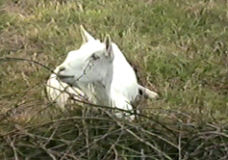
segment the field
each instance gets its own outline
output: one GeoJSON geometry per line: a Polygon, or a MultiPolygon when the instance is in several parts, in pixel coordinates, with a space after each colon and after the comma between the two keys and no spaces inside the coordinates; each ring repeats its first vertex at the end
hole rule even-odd
{"type": "Polygon", "coordinates": [[[15,0],[2,0],[0,12],[0,124],[0,159],[89,159],[116,159],[120,160],[129,159],[139,160],[152,159],[186,160],[195,159],[209,160],[219,159],[223,160],[227,159],[228,135],[227,131],[228,99],[228,18],[227,10],[228,4],[225,0],[128,0],[92,0],[77,1],[69,0],[25,0],[21,1],[15,0]],[[97,115],[86,114],[82,116],[78,110],[71,114],[58,114],[53,105],[50,106],[45,94],[45,83],[52,70],[64,60],[68,52],[78,48],[82,42],[79,27],[81,23],[93,36],[103,40],[105,35],[109,34],[114,42],[118,44],[124,54],[137,71],[140,83],[159,93],[160,97],[158,100],[142,102],[138,105],[146,110],[151,119],[141,119],[137,122],[131,123],[115,120],[97,115]],[[43,66],[22,59],[27,59],[41,63],[43,66]]]}

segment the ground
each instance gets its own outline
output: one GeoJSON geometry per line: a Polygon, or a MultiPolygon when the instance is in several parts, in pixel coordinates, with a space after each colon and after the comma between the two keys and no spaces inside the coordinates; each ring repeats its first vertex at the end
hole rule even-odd
{"type": "MultiPolygon", "coordinates": [[[[106,34],[110,34],[112,39],[120,48],[129,61],[137,68],[141,83],[160,94],[160,99],[148,102],[142,107],[150,109],[151,115],[160,115],[172,121],[176,120],[190,123],[197,123],[203,121],[227,122],[228,106],[228,52],[227,48],[228,38],[228,18],[227,9],[228,5],[225,0],[212,1],[208,0],[130,0],[114,0],[110,1],[104,0],[67,1],[55,0],[46,1],[42,0],[25,0],[21,1],[13,0],[1,1],[0,20],[0,103],[2,113],[10,108],[20,106],[38,108],[48,103],[44,91],[46,81],[51,72],[40,65],[23,61],[6,61],[5,57],[23,58],[37,61],[51,69],[53,69],[64,60],[68,52],[78,48],[82,42],[79,30],[81,24],[95,37],[103,39],[106,34]]],[[[23,118],[29,117],[34,109],[27,110],[22,114],[23,118]]]]}

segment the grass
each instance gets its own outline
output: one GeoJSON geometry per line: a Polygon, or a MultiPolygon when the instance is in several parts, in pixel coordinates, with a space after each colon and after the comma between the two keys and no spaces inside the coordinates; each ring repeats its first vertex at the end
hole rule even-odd
{"type": "MultiPolygon", "coordinates": [[[[158,101],[150,101],[141,105],[150,110],[151,116],[158,120],[164,120],[168,123],[184,122],[190,124],[213,123],[217,125],[226,124],[228,111],[228,54],[227,50],[228,38],[227,25],[228,21],[227,10],[227,2],[222,0],[218,1],[188,0],[125,0],[121,1],[115,0],[110,1],[100,0],[68,1],[54,0],[50,1],[38,0],[26,0],[22,1],[9,0],[1,1],[0,20],[0,57],[13,57],[31,59],[39,62],[53,69],[64,60],[68,52],[78,48],[82,42],[78,27],[81,23],[93,36],[104,39],[105,34],[109,33],[113,41],[118,44],[129,61],[138,68],[141,83],[160,93],[161,97],[158,101]]],[[[26,121],[35,115],[36,111],[48,104],[44,92],[45,84],[50,72],[42,67],[28,62],[6,61],[0,60],[0,100],[1,112],[20,106],[25,109],[18,118],[26,121]]],[[[122,158],[126,155],[134,153],[128,145],[128,151],[123,149],[122,158]]],[[[104,146],[101,155],[91,154],[97,158],[107,152],[104,146]]],[[[145,146],[145,154],[150,153],[145,146]]],[[[114,133],[114,139],[119,136],[114,133]]],[[[121,142],[119,147],[125,143],[121,142]]],[[[70,122],[69,126],[74,126],[70,122]]]]}

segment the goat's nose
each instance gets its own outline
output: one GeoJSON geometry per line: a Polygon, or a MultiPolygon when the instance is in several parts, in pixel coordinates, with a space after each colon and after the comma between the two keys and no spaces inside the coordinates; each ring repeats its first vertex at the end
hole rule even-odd
{"type": "Polygon", "coordinates": [[[62,71],[64,71],[66,68],[62,66],[59,68],[59,72],[62,71]]]}

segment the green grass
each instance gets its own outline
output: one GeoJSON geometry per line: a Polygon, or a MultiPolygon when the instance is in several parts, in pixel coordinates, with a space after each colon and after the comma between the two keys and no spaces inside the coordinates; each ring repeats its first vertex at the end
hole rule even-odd
{"type": "MultiPolygon", "coordinates": [[[[150,113],[155,116],[160,115],[164,115],[163,119],[169,119],[169,121],[185,121],[191,123],[198,123],[205,121],[227,122],[228,106],[228,29],[227,2],[222,0],[217,1],[195,0],[116,0],[108,1],[94,0],[74,1],[72,0],[66,1],[23,0],[25,1],[8,0],[6,1],[1,1],[0,22],[0,57],[16,57],[36,60],[52,69],[63,61],[69,51],[76,49],[81,45],[82,41],[79,30],[80,23],[95,37],[103,39],[106,34],[110,34],[113,41],[118,44],[129,61],[139,69],[140,80],[143,84],[156,91],[162,96],[158,101],[150,101],[143,105],[150,108],[150,113]],[[183,117],[175,112],[181,112],[187,115],[183,117]]],[[[47,78],[50,74],[49,71],[40,66],[25,62],[8,61],[4,62],[0,61],[0,105],[4,108],[11,108],[15,103],[29,101],[33,104],[37,104],[37,108],[41,107],[38,104],[46,103],[46,98],[43,93],[47,78]],[[23,96],[27,89],[29,93],[23,96]],[[32,87],[37,84],[42,84],[38,86],[32,87]]]]}

